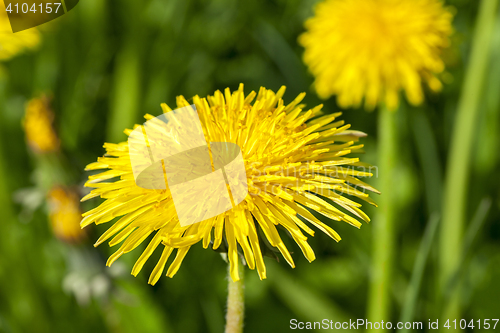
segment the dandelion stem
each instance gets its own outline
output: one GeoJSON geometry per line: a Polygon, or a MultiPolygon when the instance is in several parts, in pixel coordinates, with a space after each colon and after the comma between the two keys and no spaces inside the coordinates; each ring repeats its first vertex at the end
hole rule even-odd
{"type": "Polygon", "coordinates": [[[463,252],[463,232],[466,216],[466,197],[468,185],[471,156],[476,124],[480,110],[481,93],[488,67],[490,56],[491,37],[494,27],[498,0],[482,0],[480,6],[473,41],[469,63],[467,69],[456,116],[448,159],[443,202],[443,219],[440,232],[440,260],[439,285],[444,308],[443,317],[452,319],[459,318],[460,306],[459,292],[458,287],[446,301],[445,298],[447,287],[457,270],[463,252]]]}
{"type": "Polygon", "coordinates": [[[241,261],[238,266],[240,280],[235,282],[232,279],[230,273],[230,267],[228,264],[228,296],[227,303],[226,324],[225,333],[239,333],[243,332],[244,312],[244,268],[241,261]]]}
{"type": "Polygon", "coordinates": [[[390,320],[389,316],[390,312],[390,293],[393,259],[395,231],[394,230],[394,224],[396,213],[393,193],[395,187],[394,180],[394,174],[396,154],[397,150],[396,145],[397,139],[396,122],[397,112],[391,111],[385,107],[381,107],[379,111],[378,128],[378,149],[379,159],[378,172],[379,176],[378,183],[378,187],[382,194],[379,200],[379,208],[374,219],[373,228],[373,252],[368,305],[368,317],[370,321],[390,320]]]}

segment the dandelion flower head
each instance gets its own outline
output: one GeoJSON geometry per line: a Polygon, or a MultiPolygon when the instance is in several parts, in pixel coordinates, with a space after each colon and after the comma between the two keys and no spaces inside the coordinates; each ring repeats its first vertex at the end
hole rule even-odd
{"type": "MultiPolygon", "coordinates": [[[[357,166],[366,166],[349,154],[361,151],[362,145],[356,143],[364,133],[350,130],[350,126],[337,119],[341,113],[322,115],[321,105],[307,110],[301,102],[305,94],[301,94],[288,104],[283,102],[284,86],[277,93],[264,88],[244,95],[243,84],[235,91],[217,91],[207,98],[193,97],[191,104],[182,96],[177,97],[177,108],[195,104],[207,142],[232,142],[240,147],[244,161],[249,192],[243,201],[225,213],[185,227],[180,225],[169,189],[157,190],[138,187],[133,178],[128,143],[105,143],[106,155],[87,166],[86,170],[102,170],[91,176],[85,186],[95,188],[81,201],[96,197],[104,198],[105,202],[83,214],[82,226],[113,222],[109,229],[98,239],[95,246],[109,240],[110,247],[122,243],[108,261],[108,266],[149,238],[149,243],[136,262],[131,273],[136,276],[157,247],[162,245],[164,251],[149,278],[149,283],[154,284],[158,281],[172,252],[177,251],[165,275],[171,277],[177,272],[190,247],[199,242],[205,247],[227,252],[232,280],[239,280],[238,264],[240,254],[250,269],[256,268],[261,279],[267,278],[263,255],[268,248],[280,253],[293,268],[294,261],[282,238],[290,235],[308,260],[313,262],[315,255],[307,240],[318,229],[337,241],[341,238],[330,226],[319,219],[320,215],[334,221],[343,221],[360,228],[360,220],[369,221],[368,216],[360,209],[361,204],[351,198],[358,198],[374,205],[365,190],[377,191],[357,178],[372,175],[365,171],[353,170],[357,166]]],[[[171,112],[171,108],[162,103],[164,113],[171,112]]],[[[154,119],[153,115],[145,115],[146,120],[154,119]]],[[[125,130],[129,136],[134,130],[125,130]]]]}
{"type": "Polygon", "coordinates": [[[425,82],[432,91],[439,91],[442,87],[440,80],[435,76],[445,69],[441,56],[442,50],[449,46],[449,37],[453,30],[451,21],[453,16],[449,8],[444,7],[441,0],[327,0],[316,5],[315,16],[305,21],[306,32],[299,37],[299,41],[305,49],[304,61],[315,78],[314,87],[320,97],[326,99],[335,94],[340,107],[359,107],[364,100],[366,109],[372,109],[382,102],[390,109],[396,109],[399,102],[399,91],[404,90],[408,101],[414,105],[421,104],[424,98],[422,83],[425,82]]]}

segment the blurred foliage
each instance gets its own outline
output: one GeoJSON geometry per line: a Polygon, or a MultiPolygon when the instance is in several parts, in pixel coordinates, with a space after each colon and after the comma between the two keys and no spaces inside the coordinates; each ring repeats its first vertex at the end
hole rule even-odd
{"type": "MultiPolygon", "coordinates": [[[[233,1],[229,0],[116,1],[86,0],[62,17],[40,27],[43,39],[39,49],[0,64],[0,332],[223,332],[226,290],[226,265],[217,253],[194,246],[174,279],[163,277],[155,287],[147,285],[147,278],[160,254],[156,252],[136,279],[128,274],[140,249],[108,268],[104,264],[111,250],[105,246],[94,249],[91,243],[104,231],[103,227],[91,227],[86,242],[78,245],[62,243],[50,231],[45,204],[35,204],[27,213],[25,201],[37,201],[40,179],[48,176],[44,162],[28,151],[21,125],[26,101],[44,94],[51,96],[56,128],[61,140],[60,176],[81,187],[86,177],[83,167],[103,154],[102,144],[108,140],[115,142],[127,139],[122,130],[141,122],[143,113],[159,115],[161,101],[174,105],[176,95],[201,96],[226,87],[234,89],[243,81],[246,91],[257,90],[261,85],[276,90],[282,85],[289,87],[284,99],[289,101],[302,91],[308,92],[305,101],[310,107],[322,103],[310,88],[312,80],[301,61],[302,51],[296,39],[303,30],[303,21],[313,13],[314,0],[233,1]],[[20,196],[22,204],[13,201],[20,196]]],[[[478,2],[473,0],[457,0],[447,2],[456,8],[455,33],[452,46],[445,55],[447,66],[445,90],[439,95],[428,95],[427,104],[417,109],[406,105],[398,115],[401,137],[395,192],[401,199],[395,271],[392,286],[395,303],[391,320],[396,321],[400,317],[422,238],[431,213],[440,210],[441,190],[451,131],[474,28],[478,2]]],[[[290,319],[296,318],[300,321],[356,319],[366,317],[367,282],[370,275],[371,225],[357,229],[333,221],[333,226],[344,239],[338,244],[319,232],[311,241],[318,259],[309,265],[295,247],[296,270],[266,258],[269,269],[268,280],[260,281],[256,273],[247,271],[245,332],[288,332],[290,319]]],[[[468,200],[468,221],[483,216],[476,230],[465,230],[473,233],[462,270],[464,284],[462,292],[466,319],[498,318],[496,307],[500,294],[497,282],[500,277],[500,161],[498,152],[500,117],[500,19],[497,19],[492,48],[492,62],[482,98],[481,117],[477,131],[468,200]],[[481,203],[485,199],[492,203],[484,213],[481,203]]],[[[414,320],[436,320],[441,314],[436,301],[436,247],[434,238],[428,258],[422,265],[422,283],[415,306],[414,320]]],[[[346,110],[342,119],[370,135],[364,141],[367,161],[374,163],[377,139],[375,114],[359,110],[346,110]]],[[[333,98],[324,102],[327,112],[339,111],[333,98]]],[[[97,199],[83,206],[84,210],[97,204],[97,199]]],[[[372,216],[375,208],[367,208],[372,216]]]]}

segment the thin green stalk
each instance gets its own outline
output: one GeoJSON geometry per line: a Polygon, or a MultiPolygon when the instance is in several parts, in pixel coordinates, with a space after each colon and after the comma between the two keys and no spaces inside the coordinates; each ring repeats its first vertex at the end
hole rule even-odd
{"type": "Polygon", "coordinates": [[[226,322],[225,333],[243,333],[244,313],[244,267],[240,262],[238,266],[240,280],[235,282],[232,279],[230,273],[230,267],[228,264],[228,294],[227,305],[226,322]]]}
{"type": "Polygon", "coordinates": [[[459,319],[460,311],[460,301],[459,288],[457,288],[446,302],[444,300],[446,288],[458,267],[462,256],[463,231],[466,217],[467,195],[472,147],[477,120],[480,110],[480,102],[482,89],[489,63],[491,39],[495,23],[498,0],[481,0],[476,27],[473,39],[471,54],[460,98],[451,141],[450,152],[448,158],[443,203],[443,219],[440,232],[439,266],[439,287],[443,309],[443,318],[459,319]]]}
{"type": "Polygon", "coordinates": [[[379,162],[378,165],[378,188],[382,194],[379,200],[379,207],[373,223],[373,252],[368,305],[368,320],[373,321],[390,320],[391,298],[390,294],[393,262],[393,258],[395,237],[395,220],[396,216],[394,190],[396,186],[394,179],[394,173],[397,149],[396,147],[397,137],[396,118],[398,113],[389,110],[384,107],[379,110],[378,131],[379,140],[378,145],[379,162]]]}

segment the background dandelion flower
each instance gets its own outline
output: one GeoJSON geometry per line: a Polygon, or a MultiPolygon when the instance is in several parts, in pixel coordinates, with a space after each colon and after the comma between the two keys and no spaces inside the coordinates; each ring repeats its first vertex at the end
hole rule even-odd
{"type": "Polygon", "coordinates": [[[79,205],[79,197],[77,193],[70,189],[59,186],[55,186],[47,193],[47,201],[49,213],[49,217],[51,228],[57,238],[66,242],[77,243],[86,237],[86,233],[81,229],[79,223],[81,220],[81,211],[79,205]]]}
{"type": "Polygon", "coordinates": [[[444,70],[444,64],[440,57],[442,49],[449,45],[449,37],[453,30],[451,21],[453,16],[449,9],[443,6],[441,0],[327,0],[317,5],[314,17],[307,20],[305,24],[307,31],[299,37],[299,42],[305,47],[304,60],[315,78],[314,86],[319,96],[326,99],[332,95],[337,95],[339,105],[344,108],[361,105],[364,97],[366,109],[373,109],[377,104],[384,102],[390,110],[398,107],[398,91],[404,90],[410,103],[416,105],[423,101],[422,81],[426,82],[431,90],[440,91],[441,83],[435,76],[444,70]]]}
{"type": "MultiPolygon", "coordinates": [[[[231,210],[202,222],[182,227],[179,223],[170,191],[144,189],[137,186],[133,177],[128,147],[128,143],[105,144],[106,155],[88,166],[87,170],[109,169],[91,176],[85,186],[95,188],[81,200],[99,197],[106,199],[101,205],[83,214],[82,226],[109,222],[121,216],[96,242],[96,246],[111,238],[109,246],[123,243],[107,262],[109,266],[122,255],[131,251],[154,233],[154,236],[133,267],[132,274],[137,275],[153,252],[160,244],[164,244],[163,253],[148,282],[155,285],[161,275],[169,257],[176,248],[177,253],[167,272],[167,276],[173,277],[191,246],[201,241],[204,248],[226,248],[232,280],[238,280],[238,245],[250,269],[256,268],[261,279],[266,278],[266,270],[263,259],[264,243],[277,249],[293,268],[294,262],[278,231],[277,226],[285,228],[310,262],[316,258],[303,232],[313,237],[314,232],[309,226],[314,226],[337,241],[341,238],[332,228],[318,219],[310,210],[336,221],[343,221],[360,228],[360,220],[369,221],[360,204],[341,195],[347,193],[374,205],[364,190],[377,191],[358,179],[372,174],[355,170],[354,166],[364,166],[358,158],[348,157],[350,153],[361,151],[362,145],[355,144],[364,133],[347,130],[351,127],[336,119],[341,114],[320,115],[321,105],[304,112],[301,102],[305,94],[301,94],[286,106],[283,101],[284,86],[277,92],[262,88],[245,96],[242,84],[233,94],[227,89],[206,98],[195,96],[193,100],[199,115],[207,142],[233,142],[241,148],[245,164],[249,193],[243,201],[231,210]],[[114,181],[106,181],[117,177],[121,179],[114,181]]],[[[191,105],[180,95],[176,100],[179,108],[191,105]]],[[[164,112],[172,111],[166,104],[161,104],[164,112]]],[[[146,114],[148,120],[155,117],[146,114]]],[[[125,130],[129,136],[133,130],[125,130]]]]}
{"type": "Polygon", "coordinates": [[[26,107],[25,116],[23,120],[23,125],[25,132],[27,142],[30,148],[36,153],[45,153],[59,150],[58,149],[60,144],[59,139],[53,128],[52,123],[55,116],[49,106],[48,98],[43,96],[40,98],[34,98],[29,101],[26,107]]]}

